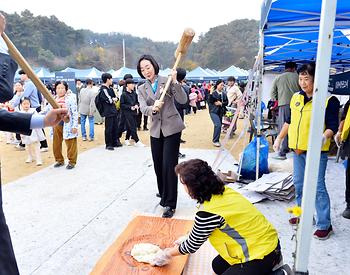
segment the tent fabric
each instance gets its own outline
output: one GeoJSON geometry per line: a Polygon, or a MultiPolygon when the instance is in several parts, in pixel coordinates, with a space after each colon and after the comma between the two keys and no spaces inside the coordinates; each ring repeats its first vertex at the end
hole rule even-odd
{"type": "Polygon", "coordinates": [[[141,79],[141,78],[138,73],[136,69],[133,69],[125,67],[122,67],[116,71],[112,74],[113,79],[117,79],[119,80],[123,78],[125,74],[131,74],[135,80],[137,80],[141,79]]]}
{"type": "Polygon", "coordinates": [[[167,68],[163,70],[161,70],[159,71],[159,75],[163,76],[167,76],[166,77],[171,74],[172,69],[168,68],[167,68]]]}
{"type": "Polygon", "coordinates": [[[75,74],[75,78],[78,79],[85,80],[89,78],[94,79],[100,79],[102,74],[103,73],[94,67],[87,69],[79,69],[68,67],[63,70],[60,71],[63,72],[74,72],[75,74]]]}
{"type": "Polygon", "coordinates": [[[188,73],[186,76],[186,79],[193,80],[214,80],[219,78],[219,76],[215,76],[211,74],[210,75],[207,71],[200,67],[198,67],[188,73]]]}
{"type": "MultiPolygon", "coordinates": [[[[288,61],[293,61],[299,63],[304,63],[316,60],[319,30],[319,24],[322,1],[318,0],[299,1],[281,0],[265,0],[263,6],[261,16],[261,23],[260,27],[263,34],[264,52],[264,66],[277,65],[281,65],[288,61]]],[[[337,6],[331,62],[331,66],[339,69],[350,68],[350,33],[348,29],[350,29],[350,0],[337,0],[337,6]]]]}
{"type": "MultiPolygon", "coordinates": [[[[41,67],[37,68],[34,68],[33,70],[36,75],[41,79],[45,81],[55,80],[55,74],[50,72],[47,68],[41,67]]],[[[20,75],[18,73],[20,69],[18,69],[15,74],[14,80],[18,80],[20,79],[20,75]]]]}
{"type": "Polygon", "coordinates": [[[225,78],[232,76],[233,76],[237,79],[242,79],[247,77],[248,75],[249,74],[245,71],[233,65],[228,68],[220,73],[219,74],[220,77],[225,78]]]}

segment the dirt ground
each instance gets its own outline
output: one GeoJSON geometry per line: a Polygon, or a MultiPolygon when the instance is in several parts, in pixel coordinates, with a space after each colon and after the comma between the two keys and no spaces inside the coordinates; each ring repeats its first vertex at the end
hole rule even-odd
{"type": "MultiPolygon", "coordinates": [[[[54,159],[50,144],[51,140],[48,140],[49,144],[49,151],[42,153],[43,165],[39,167],[35,165],[35,162],[29,164],[24,162],[27,156],[26,151],[18,151],[13,144],[6,144],[6,137],[1,133],[0,151],[1,161],[1,169],[2,183],[5,184],[13,181],[19,178],[38,171],[54,163],[54,159]]],[[[182,148],[218,149],[212,145],[213,125],[208,112],[208,109],[204,109],[194,114],[186,115],[185,120],[186,128],[183,132],[182,139],[187,142],[181,145],[182,148]]],[[[231,147],[237,139],[242,129],[246,125],[244,120],[239,120],[238,127],[236,134],[225,144],[225,148],[230,151],[237,160],[243,148],[247,145],[249,138],[249,133],[246,133],[231,150],[231,147]]],[[[78,152],[80,153],[97,146],[104,145],[104,125],[95,125],[95,140],[92,142],[86,141],[82,141],[81,136],[78,140],[78,152]]],[[[149,147],[149,131],[139,131],[138,133],[141,141],[149,147]]],[[[221,134],[221,142],[224,143],[225,132],[221,134]]],[[[63,155],[65,155],[66,150],[64,145],[63,148],[63,155]]],[[[76,170],[79,166],[79,155],[78,158],[76,170]]],[[[48,134],[48,129],[46,129],[46,133],[48,134]]]]}

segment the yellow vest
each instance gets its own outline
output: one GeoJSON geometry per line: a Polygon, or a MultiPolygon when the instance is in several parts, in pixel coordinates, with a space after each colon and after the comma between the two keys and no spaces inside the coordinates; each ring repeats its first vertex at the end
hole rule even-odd
{"type": "Polygon", "coordinates": [[[256,259],[261,259],[273,251],[277,247],[278,237],[276,230],[269,222],[262,213],[245,198],[240,194],[230,188],[226,187],[223,195],[213,195],[210,201],[205,201],[202,206],[202,210],[210,213],[217,214],[223,217],[226,222],[223,227],[215,229],[209,238],[210,242],[222,258],[232,265],[247,262],[256,259]]]}
{"type": "MultiPolygon", "coordinates": [[[[304,103],[304,96],[299,93],[295,93],[292,98],[290,103],[291,113],[291,122],[289,126],[288,133],[288,144],[289,148],[296,150],[296,149],[300,150],[307,151],[308,147],[309,129],[310,129],[312,110],[312,99],[305,104],[304,103]]],[[[328,151],[330,144],[330,139],[328,139],[324,145],[320,151],[328,151]]],[[[329,97],[326,102],[326,108],[328,103],[329,97]]]]}
{"type": "Polygon", "coordinates": [[[348,137],[350,129],[350,113],[349,109],[348,109],[344,123],[342,132],[341,137],[341,141],[345,141],[348,137]]]}

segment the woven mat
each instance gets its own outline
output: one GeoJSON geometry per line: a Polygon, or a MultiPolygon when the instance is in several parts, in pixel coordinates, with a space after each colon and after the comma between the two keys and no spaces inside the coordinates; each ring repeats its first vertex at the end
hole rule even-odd
{"type": "Polygon", "coordinates": [[[208,241],[206,241],[200,248],[196,253],[190,255],[185,266],[183,273],[183,275],[215,275],[215,274],[212,269],[212,261],[218,254],[208,241]]]}

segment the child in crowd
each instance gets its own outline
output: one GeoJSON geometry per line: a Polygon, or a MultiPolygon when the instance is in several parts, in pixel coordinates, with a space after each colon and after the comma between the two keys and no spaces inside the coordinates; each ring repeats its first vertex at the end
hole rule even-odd
{"type": "Polygon", "coordinates": [[[60,107],[68,109],[69,121],[60,123],[53,128],[53,152],[56,162],[54,165],[55,169],[64,165],[64,158],[62,154],[62,143],[64,138],[66,144],[67,150],[67,155],[69,162],[65,169],[72,169],[76,166],[78,151],[77,145],[78,127],[78,115],[76,97],[68,92],[68,84],[64,81],[58,81],[55,83],[56,93],[56,100],[60,107]]]}
{"type": "MultiPolygon", "coordinates": [[[[45,140],[45,137],[43,133],[42,129],[33,129],[31,134],[30,136],[22,135],[21,134],[22,143],[26,145],[25,148],[28,154],[28,156],[25,162],[27,163],[31,163],[35,158],[36,163],[37,167],[42,165],[42,161],[40,151],[40,141],[45,140]]],[[[30,99],[26,97],[25,97],[21,99],[21,112],[28,113],[36,113],[35,109],[31,107],[30,99]]]]}

